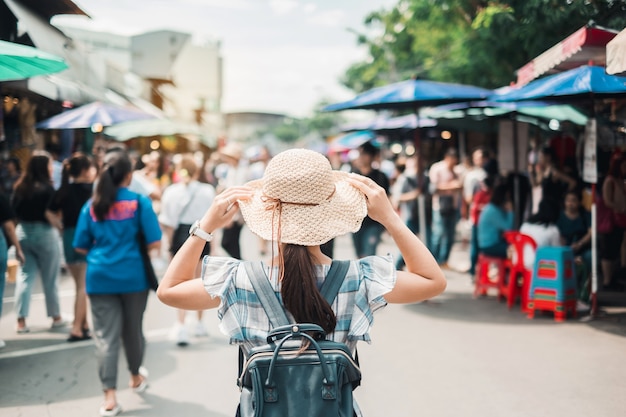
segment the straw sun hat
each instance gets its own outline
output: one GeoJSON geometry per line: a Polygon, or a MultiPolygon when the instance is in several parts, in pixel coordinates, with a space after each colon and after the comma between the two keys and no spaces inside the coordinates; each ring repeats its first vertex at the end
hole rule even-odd
{"type": "Polygon", "coordinates": [[[240,209],[249,228],[256,234],[266,240],[308,246],[320,245],[339,235],[357,231],[367,213],[365,197],[361,192],[346,181],[347,172],[333,171],[329,162],[323,155],[313,151],[302,149],[292,149],[278,154],[269,162],[262,179],[250,182],[246,184],[256,190],[252,199],[239,202],[240,209]]]}

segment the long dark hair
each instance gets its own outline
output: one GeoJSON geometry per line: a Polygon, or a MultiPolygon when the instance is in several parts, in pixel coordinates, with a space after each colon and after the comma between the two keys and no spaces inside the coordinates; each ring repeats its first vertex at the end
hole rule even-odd
{"type": "Polygon", "coordinates": [[[504,205],[510,200],[510,191],[508,185],[505,183],[499,183],[493,188],[492,193],[490,199],[490,203],[496,206],[500,209],[504,209],[504,205]]]}
{"type": "Polygon", "coordinates": [[[336,325],[336,317],[330,305],[322,296],[317,286],[314,260],[306,246],[290,244],[285,244],[283,251],[283,276],[281,290],[284,306],[294,317],[296,322],[318,324],[328,333],[332,333],[336,325]]]}
{"type": "Polygon", "coordinates": [[[86,155],[80,152],[77,152],[63,162],[63,166],[61,184],[57,194],[57,200],[61,200],[65,198],[69,192],[70,180],[71,178],[75,178],[81,175],[86,170],[87,170],[93,166],[92,160],[86,155]]]}
{"type": "Polygon", "coordinates": [[[116,150],[108,152],[105,156],[101,173],[94,194],[92,206],[96,219],[100,221],[104,220],[110,209],[116,200],[117,192],[121,184],[132,171],[132,163],[126,151],[116,150]]]}
{"type": "Polygon", "coordinates": [[[28,162],[26,170],[22,174],[16,182],[14,186],[15,196],[20,197],[30,197],[36,189],[44,185],[52,185],[52,182],[49,169],[50,156],[47,152],[37,151],[28,162]]]}

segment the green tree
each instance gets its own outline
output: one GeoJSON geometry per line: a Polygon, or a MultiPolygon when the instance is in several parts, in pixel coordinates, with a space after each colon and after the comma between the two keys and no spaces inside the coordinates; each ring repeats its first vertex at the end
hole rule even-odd
{"type": "Polygon", "coordinates": [[[288,143],[292,143],[306,135],[314,134],[321,138],[325,138],[335,133],[338,126],[343,122],[343,118],[340,113],[335,113],[323,112],[320,110],[331,102],[327,99],[323,99],[317,104],[311,117],[300,119],[286,118],[283,122],[272,127],[264,131],[258,133],[259,137],[265,134],[272,134],[280,141],[288,143]]]}
{"type": "Polygon", "coordinates": [[[465,83],[491,88],[509,84],[515,77],[515,71],[527,62],[592,20],[598,25],[620,30],[626,25],[626,1],[603,0],[400,0],[392,9],[372,12],[365,20],[365,32],[356,32],[358,44],[366,46],[369,50],[369,57],[363,62],[356,63],[349,68],[342,80],[345,85],[357,92],[415,76],[433,80],[465,83]]]}

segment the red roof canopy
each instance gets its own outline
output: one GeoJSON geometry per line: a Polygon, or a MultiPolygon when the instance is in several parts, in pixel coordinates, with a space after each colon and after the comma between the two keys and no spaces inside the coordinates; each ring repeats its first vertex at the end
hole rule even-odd
{"type": "Polygon", "coordinates": [[[592,26],[587,26],[580,29],[565,39],[544,52],[518,70],[516,86],[521,86],[545,74],[549,74],[564,71],[584,65],[591,64],[601,66],[606,66],[606,44],[615,37],[618,32],[613,30],[592,26]]]}

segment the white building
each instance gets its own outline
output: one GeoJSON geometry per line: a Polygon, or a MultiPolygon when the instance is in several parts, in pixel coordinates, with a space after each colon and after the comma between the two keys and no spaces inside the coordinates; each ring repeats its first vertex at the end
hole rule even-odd
{"type": "Polygon", "coordinates": [[[222,67],[221,46],[219,41],[207,42],[201,45],[194,43],[190,35],[183,33],[165,30],[131,36],[131,70],[143,78],[151,82],[153,90],[151,100],[156,103],[162,102],[163,110],[169,115],[183,121],[200,123],[216,133],[221,132],[222,67]]]}
{"type": "Polygon", "coordinates": [[[224,131],[221,112],[222,88],[222,68],[221,45],[219,41],[206,42],[200,45],[193,42],[191,35],[184,33],[167,30],[155,31],[128,37],[114,34],[67,27],[62,27],[63,32],[75,41],[84,45],[88,51],[103,57],[105,64],[101,71],[107,87],[126,96],[143,98],[162,108],[165,114],[172,119],[200,124],[205,131],[215,137],[224,131]]]}

